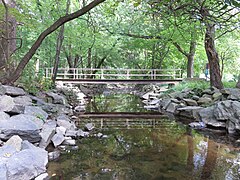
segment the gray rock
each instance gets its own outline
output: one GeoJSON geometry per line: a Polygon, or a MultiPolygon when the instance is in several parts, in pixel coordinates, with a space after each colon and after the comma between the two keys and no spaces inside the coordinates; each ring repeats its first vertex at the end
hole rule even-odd
{"type": "Polygon", "coordinates": [[[49,161],[51,161],[55,160],[59,158],[61,154],[59,150],[54,150],[56,151],[50,152],[48,153],[48,157],[49,161]]]}
{"type": "Polygon", "coordinates": [[[7,120],[11,117],[6,113],[4,112],[0,112],[0,120],[7,120]]]}
{"type": "Polygon", "coordinates": [[[33,151],[36,147],[37,149],[37,147],[33,145],[33,144],[26,140],[25,140],[23,141],[22,142],[22,149],[20,150],[29,149],[33,149],[33,151]]]}
{"type": "Polygon", "coordinates": [[[0,111],[8,112],[12,110],[15,104],[13,101],[13,98],[9,96],[5,95],[1,95],[3,96],[0,96],[0,111]]]}
{"type": "Polygon", "coordinates": [[[18,135],[24,140],[28,140],[31,142],[36,142],[40,141],[41,137],[39,134],[40,132],[40,128],[41,128],[37,122],[41,122],[41,120],[40,120],[35,117],[27,115],[19,114],[21,115],[12,116],[10,119],[6,120],[0,120],[0,129],[4,135],[3,139],[6,140],[10,138],[10,137],[14,135],[18,135]]]}
{"type": "Polygon", "coordinates": [[[171,102],[171,100],[169,99],[163,99],[162,101],[161,99],[159,103],[160,109],[166,110],[168,106],[171,102]]]}
{"type": "Polygon", "coordinates": [[[78,136],[76,137],[88,137],[89,136],[89,132],[86,132],[80,129],[78,130],[76,135],[78,136]]]}
{"type": "Polygon", "coordinates": [[[203,94],[202,98],[208,98],[212,99],[212,95],[207,94],[203,94]]]}
{"type": "Polygon", "coordinates": [[[66,128],[68,130],[75,130],[76,128],[75,124],[71,122],[69,118],[67,118],[69,117],[65,115],[61,115],[57,117],[57,124],[58,126],[62,126],[66,128]]]}
{"type": "Polygon", "coordinates": [[[14,98],[13,99],[14,103],[17,105],[28,106],[32,105],[32,99],[30,97],[26,96],[18,96],[14,98]]]}
{"type": "Polygon", "coordinates": [[[196,95],[195,95],[191,97],[193,98],[192,99],[196,101],[198,101],[200,97],[196,95]]]}
{"type": "Polygon", "coordinates": [[[212,103],[212,99],[207,97],[201,97],[197,102],[199,103],[197,104],[203,105],[212,103]]]}
{"type": "Polygon", "coordinates": [[[45,111],[49,113],[54,113],[58,112],[58,107],[54,104],[48,103],[44,103],[46,104],[41,105],[41,108],[45,111]]]}
{"type": "Polygon", "coordinates": [[[171,102],[179,104],[182,102],[177,99],[171,99],[171,102]]]}
{"type": "Polygon", "coordinates": [[[187,105],[192,106],[198,106],[198,104],[195,100],[189,99],[183,99],[186,103],[187,105]]]}
{"type": "Polygon", "coordinates": [[[48,178],[48,173],[44,173],[40,175],[35,178],[34,180],[47,180],[48,178]]]}
{"type": "Polygon", "coordinates": [[[190,118],[197,119],[198,114],[201,109],[203,109],[203,107],[195,106],[185,106],[187,107],[178,108],[177,110],[179,111],[179,115],[182,116],[190,118]]]}
{"type": "Polygon", "coordinates": [[[3,180],[8,180],[7,175],[7,168],[5,163],[4,162],[0,162],[0,179],[3,180]]]}
{"type": "Polygon", "coordinates": [[[21,114],[23,114],[25,110],[25,106],[21,105],[14,105],[13,109],[11,111],[7,112],[12,115],[21,114]]]}
{"type": "Polygon", "coordinates": [[[203,128],[207,126],[202,122],[193,122],[189,124],[190,127],[195,128],[203,128]]]}
{"type": "Polygon", "coordinates": [[[17,153],[16,147],[15,149],[13,146],[5,145],[1,147],[0,150],[0,162],[5,163],[9,160],[10,156],[11,157],[16,153],[17,153]]]}
{"type": "Polygon", "coordinates": [[[65,135],[67,129],[65,127],[61,126],[56,128],[56,132],[57,134],[61,134],[65,135]]]}
{"type": "Polygon", "coordinates": [[[63,144],[65,145],[74,146],[76,145],[76,140],[72,139],[68,139],[64,140],[63,144]]]}
{"type": "Polygon", "coordinates": [[[61,104],[65,105],[66,104],[66,100],[64,96],[63,98],[63,95],[60,95],[52,92],[45,93],[48,94],[46,95],[52,98],[53,99],[53,103],[56,104],[61,104]]]}
{"type": "Polygon", "coordinates": [[[63,143],[64,139],[65,141],[63,134],[56,134],[51,138],[53,139],[51,139],[55,147],[56,147],[63,143]]]}
{"type": "Polygon", "coordinates": [[[44,121],[46,121],[47,117],[48,119],[48,114],[43,110],[42,109],[42,108],[35,106],[25,106],[25,109],[24,114],[26,114],[34,116],[44,121]]]}
{"type": "Polygon", "coordinates": [[[179,104],[171,102],[168,106],[166,110],[166,112],[172,113],[175,114],[177,109],[177,108],[181,107],[179,104]]]}
{"type": "Polygon", "coordinates": [[[6,90],[2,84],[0,84],[0,95],[4,95],[6,92],[6,90]]]}
{"type": "Polygon", "coordinates": [[[96,126],[92,123],[88,123],[86,124],[85,124],[84,128],[88,131],[90,131],[94,129],[95,127],[96,126]]]}
{"type": "Polygon", "coordinates": [[[77,131],[71,130],[67,130],[65,136],[72,137],[76,137],[77,133],[77,131]]]}
{"type": "Polygon", "coordinates": [[[6,89],[6,94],[12,96],[22,96],[26,94],[24,90],[20,88],[6,85],[2,86],[6,89]]]}
{"type": "Polygon", "coordinates": [[[215,127],[226,127],[226,122],[222,122],[217,120],[216,119],[214,115],[214,107],[212,106],[210,107],[208,107],[200,110],[199,112],[200,120],[206,124],[207,125],[209,125],[215,127]]]}
{"type": "Polygon", "coordinates": [[[15,154],[10,158],[9,159],[6,165],[8,172],[8,180],[25,179],[31,179],[38,176],[39,175],[46,172],[46,166],[48,162],[48,156],[47,151],[44,150],[40,148],[37,148],[33,149],[25,149],[15,154]]]}
{"type": "Polygon", "coordinates": [[[5,144],[6,145],[8,145],[13,147],[17,150],[15,151],[20,151],[22,147],[22,139],[17,135],[12,136],[5,144]]]}
{"type": "Polygon", "coordinates": [[[85,112],[86,108],[85,110],[85,106],[76,106],[74,109],[75,112],[80,113],[81,112],[85,112]]]}
{"type": "Polygon", "coordinates": [[[56,126],[56,122],[54,121],[50,121],[46,122],[43,126],[43,128],[40,134],[42,139],[41,140],[39,146],[41,148],[46,148],[49,144],[51,141],[51,140],[55,133],[56,126]]]}

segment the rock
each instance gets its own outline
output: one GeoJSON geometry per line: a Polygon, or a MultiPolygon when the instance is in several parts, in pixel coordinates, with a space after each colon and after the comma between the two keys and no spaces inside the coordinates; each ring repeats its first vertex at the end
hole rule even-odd
{"type": "Polygon", "coordinates": [[[185,106],[187,107],[178,108],[177,110],[179,111],[179,115],[182,116],[190,118],[197,119],[198,113],[202,108],[203,110],[203,107],[195,106],[185,106]]]}
{"type": "Polygon", "coordinates": [[[100,133],[96,134],[96,137],[100,138],[104,135],[103,134],[99,132],[100,133]]]}
{"type": "Polygon", "coordinates": [[[8,112],[11,116],[12,115],[23,114],[25,110],[25,106],[21,105],[15,105],[12,110],[8,112]]]}
{"type": "Polygon", "coordinates": [[[203,97],[199,98],[198,102],[197,100],[198,104],[203,105],[212,103],[212,99],[207,97],[203,97]]]}
{"type": "Polygon", "coordinates": [[[53,121],[50,121],[46,122],[43,126],[43,128],[40,134],[42,138],[39,145],[40,148],[46,148],[49,144],[51,140],[55,133],[56,126],[56,122],[52,120],[53,121]]]}
{"type": "Polygon", "coordinates": [[[6,85],[2,86],[6,89],[6,94],[12,96],[21,96],[26,95],[25,91],[23,89],[16,87],[6,85]]]}
{"type": "Polygon", "coordinates": [[[58,94],[51,92],[45,93],[48,94],[46,95],[52,98],[53,99],[53,103],[56,104],[61,104],[65,105],[66,104],[66,100],[65,97],[62,96],[58,94]]]}
{"type": "Polygon", "coordinates": [[[86,132],[80,129],[78,130],[76,135],[78,136],[76,137],[88,137],[89,136],[89,132],[86,132]]]}
{"type": "Polygon", "coordinates": [[[222,93],[218,92],[217,92],[213,94],[212,97],[214,101],[220,100],[222,97],[222,93]]]}
{"type": "Polygon", "coordinates": [[[75,124],[73,123],[71,123],[70,118],[69,120],[68,116],[64,115],[61,115],[57,117],[57,124],[58,126],[62,126],[68,130],[75,130],[76,128],[75,124]]]}
{"type": "Polygon", "coordinates": [[[22,179],[31,179],[38,176],[39,175],[46,172],[46,166],[48,162],[48,156],[47,151],[44,150],[36,147],[35,149],[25,149],[19,152],[14,154],[8,161],[6,165],[8,172],[8,178],[9,180],[22,179]]]}
{"type": "Polygon", "coordinates": [[[0,95],[5,95],[6,91],[6,90],[2,84],[0,84],[0,95]]]}
{"type": "Polygon", "coordinates": [[[177,99],[171,99],[171,102],[179,104],[182,102],[177,99]]]}
{"type": "Polygon", "coordinates": [[[76,106],[74,109],[75,112],[80,113],[81,112],[85,112],[86,108],[85,110],[85,106],[76,106]]]}
{"type": "Polygon", "coordinates": [[[9,139],[10,137],[14,135],[18,135],[24,140],[28,140],[31,142],[37,142],[41,140],[41,136],[39,135],[41,127],[40,122],[41,124],[41,120],[33,116],[26,115],[22,114],[14,116],[13,116],[7,120],[0,120],[0,130],[1,130],[4,137],[1,137],[5,140],[9,139]]]}
{"type": "Polygon", "coordinates": [[[33,150],[37,147],[33,145],[33,144],[26,140],[25,140],[23,141],[22,142],[22,149],[20,150],[29,149],[33,149],[33,150]]]}
{"type": "Polygon", "coordinates": [[[195,128],[202,128],[206,127],[205,123],[201,122],[193,122],[189,124],[190,127],[195,128]]]}
{"type": "Polygon", "coordinates": [[[189,99],[183,99],[186,103],[187,105],[192,106],[198,106],[198,104],[195,100],[189,99]]]}
{"type": "Polygon", "coordinates": [[[226,123],[224,122],[223,122],[216,120],[215,116],[214,115],[214,107],[212,106],[210,107],[204,108],[199,111],[200,120],[203,122],[207,125],[209,125],[215,127],[224,127],[224,128],[226,127],[226,123]]]}
{"type": "Polygon", "coordinates": [[[5,145],[4,146],[0,148],[0,163],[3,162],[1,163],[6,163],[9,159],[10,158],[16,153],[17,153],[16,147],[15,149],[13,146],[5,145]]]}
{"type": "Polygon", "coordinates": [[[94,129],[95,125],[92,123],[89,123],[85,124],[84,128],[88,131],[90,131],[94,129]]]}
{"type": "Polygon", "coordinates": [[[54,150],[56,151],[50,152],[48,153],[48,157],[49,161],[51,161],[55,160],[59,158],[61,154],[59,150],[54,150]]]}
{"type": "Polygon", "coordinates": [[[196,95],[193,95],[192,98],[193,100],[198,101],[200,97],[196,95]]]}
{"type": "Polygon", "coordinates": [[[44,173],[40,175],[35,178],[34,180],[47,180],[48,178],[48,173],[44,173]]]}
{"type": "Polygon", "coordinates": [[[212,95],[207,94],[203,94],[202,98],[208,98],[212,99],[212,95]]]}
{"type": "Polygon", "coordinates": [[[157,99],[155,98],[159,96],[159,94],[154,92],[155,91],[151,91],[149,92],[148,92],[141,97],[144,99],[157,99]]]}
{"type": "Polygon", "coordinates": [[[14,97],[13,100],[16,105],[31,106],[32,104],[32,99],[30,97],[26,96],[16,96],[18,97],[14,97]]]}
{"type": "Polygon", "coordinates": [[[17,135],[12,136],[5,144],[6,145],[8,145],[13,147],[17,150],[15,151],[20,151],[22,147],[22,139],[17,135]]]}
{"type": "Polygon", "coordinates": [[[166,110],[166,112],[172,113],[175,114],[178,107],[179,109],[180,105],[176,103],[171,102],[168,106],[166,110]]]}
{"type": "Polygon", "coordinates": [[[210,89],[205,89],[204,91],[203,89],[203,94],[213,95],[211,94],[215,93],[210,89]]]}
{"type": "Polygon", "coordinates": [[[0,112],[0,120],[7,120],[11,117],[6,113],[4,112],[0,112]]]}
{"type": "Polygon", "coordinates": [[[61,126],[56,128],[56,132],[57,134],[61,134],[65,135],[67,129],[65,127],[61,126]]]}
{"type": "Polygon", "coordinates": [[[229,100],[240,100],[240,89],[236,88],[229,88],[227,89],[230,93],[227,98],[229,100]]]}
{"type": "Polygon", "coordinates": [[[171,100],[169,99],[162,99],[162,101],[161,99],[159,103],[160,109],[166,110],[168,106],[171,102],[171,100]]]}
{"type": "Polygon", "coordinates": [[[25,106],[25,109],[24,114],[26,114],[34,116],[40,119],[45,122],[48,117],[48,114],[43,110],[42,109],[42,108],[35,106],[25,106]]]}
{"type": "Polygon", "coordinates": [[[54,104],[48,103],[44,103],[46,104],[41,105],[41,108],[45,111],[49,113],[57,113],[58,111],[58,107],[54,104]]]}
{"type": "Polygon", "coordinates": [[[65,136],[72,137],[76,137],[77,133],[77,131],[69,130],[67,130],[65,136]]]}
{"type": "Polygon", "coordinates": [[[5,95],[1,95],[3,96],[0,96],[0,111],[8,112],[12,110],[15,104],[13,101],[13,98],[9,96],[5,95]]]}
{"type": "Polygon", "coordinates": [[[7,180],[8,179],[7,176],[7,168],[5,163],[1,162],[0,163],[0,179],[3,180],[7,180]]]}
{"type": "Polygon", "coordinates": [[[75,146],[76,144],[76,140],[72,139],[66,139],[68,140],[64,140],[63,144],[66,145],[75,146]]]}
{"type": "Polygon", "coordinates": [[[156,99],[152,100],[149,102],[147,103],[150,105],[159,105],[160,100],[159,99],[156,99]]]}
{"type": "Polygon", "coordinates": [[[51,139],[55,147],[56,147],[63,143],[64,139],[65,141],[63,134],[56,134],[51,138],[53,139],[51,139]]]}

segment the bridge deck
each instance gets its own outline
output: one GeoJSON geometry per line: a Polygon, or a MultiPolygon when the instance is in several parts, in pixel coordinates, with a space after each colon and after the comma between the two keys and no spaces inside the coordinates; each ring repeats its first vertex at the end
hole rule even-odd
{"type": "Polygon", "coordinates": [[[151,83],[156,84],[176,84],[182,81],[182,79],[161,79],[163,80],[157,79],[140,80],[124,79],[105,79],[58,79],[55,81],[61,81],[66,83],[79,84],[79,83],[86,84],[147,84],[151,83]]]}

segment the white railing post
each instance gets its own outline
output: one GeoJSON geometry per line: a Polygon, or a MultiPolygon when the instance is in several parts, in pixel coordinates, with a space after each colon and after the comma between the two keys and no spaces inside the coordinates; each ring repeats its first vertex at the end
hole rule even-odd
{"type": "Polygon", "coordinates": [[[103,74],[104,76],[103,72],[103,69],[101,69],[101,78],[102,80],[104,78],[103,74]]]}
{"type": "Polygon", "coordinates": [[[45,77],[48,78],[48,68],[46,68],[45,71],[45,77]]]}
{"type": "Polygon", "coordinates": [[[131,70],[127,69],[127,79],[130,79],[129,73],[131,72],[129,71],[131,70]]]}

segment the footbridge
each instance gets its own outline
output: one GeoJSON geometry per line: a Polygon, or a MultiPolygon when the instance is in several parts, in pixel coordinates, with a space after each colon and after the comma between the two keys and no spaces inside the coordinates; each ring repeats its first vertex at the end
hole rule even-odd
{"type": "MultiPolygon", "coordinates": [[[[84,84],[117,84],[121,83],[126,84],[147,84],[151,83],[166,84],[175,84],[182,81],[181,73],[181,69],[124,69],[120,68],[118,69],[103,68],[99,69],[95,68],[58,68],[57,74],[56,81],[62,81],[63,83],[84,84]]],[[[45,68],[45,76],[50,79],[53,75],[53,68],[45,68]]]]}

